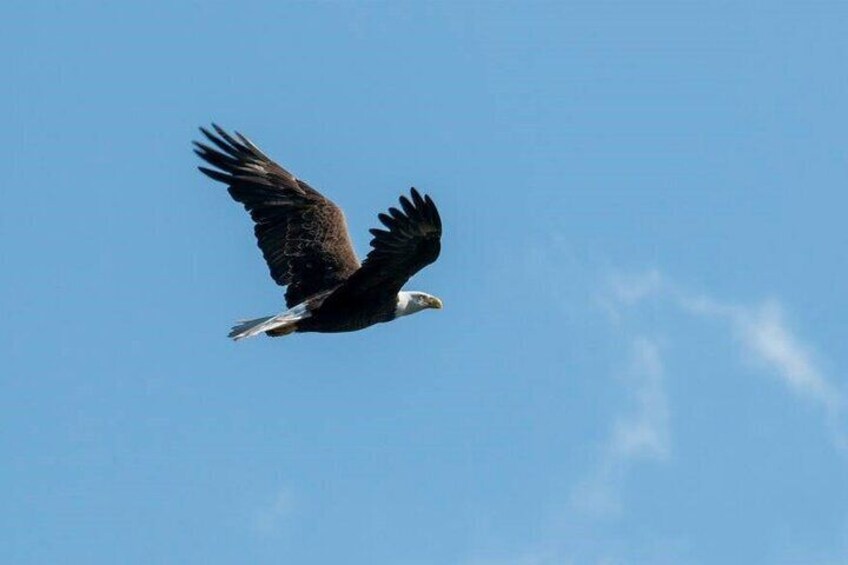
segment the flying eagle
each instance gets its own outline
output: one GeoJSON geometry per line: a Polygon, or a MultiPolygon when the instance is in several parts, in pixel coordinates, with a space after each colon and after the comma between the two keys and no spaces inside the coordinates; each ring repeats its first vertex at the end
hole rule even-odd
{"type": "Polygon", "coordinates": [[[437,259],[440,253],[441,219],[432,199],[412,188],[410,197],[400,196],[400,209],[393,207],[377,216],[386,229],[372,229],[371,250],[361,264],[353,248],[343,212],[337,205],[270,159],[252,142],[237,132],[234,137],[213,123],[215,134],[201,126],[200,130],[213,146],[195,141],[195,153],[214,168],[198,167],[204,174],[227,185],[229,194],[246,208],[253,220],[255,236],[275,282],[286,287],[285,297],[287,310],[277,315],[242,321],[232,328],[229,337],[238,340],[264,332],[270,336],[282,336],[297,332],[344,332],[357,330],[429,308],[442,308],[441,299],[426,293],[400,290],[410,277],[437,259]]]}

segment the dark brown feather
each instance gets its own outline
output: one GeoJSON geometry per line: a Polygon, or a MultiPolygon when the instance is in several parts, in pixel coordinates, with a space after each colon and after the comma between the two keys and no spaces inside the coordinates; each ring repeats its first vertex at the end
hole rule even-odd
{"type": "Polygon", "coordinates": [[[440,240],[442,233],[442,223],[436,206],[429,197],[422,198],[416,189],[411,188],[412,201],[403,195],[399,199],[403,212],[391,207],[388,214],[379,214],[378,218],[388,229],[372,229],[371,250],[359,269],[341,286],[327,298],[324,307],[336,307],[366,298],[377,303],[381,301],[395,300],[397,293],[411,276],[437,259],[440,253],[440,240]]]}
{"type": "Polygon", "coordinates": [[[280,285],[287,286],[286,302],[291,307],[320,292],[337,287],[359,268],[359,262],[352,247],[343,213],[333,202],[274,162],[245,137],[237,133],[234,138],[217,125],[213,125],[215,134],[202,127],[201,131],[213,146],[197,142],[195,152],[204,160],[218,170],[202,167],[198,167],[206,176],[229,185],[229,194],[247,209],[255,223],[254,229],[258,244],[269,267],[272,278],[280,285]]]}

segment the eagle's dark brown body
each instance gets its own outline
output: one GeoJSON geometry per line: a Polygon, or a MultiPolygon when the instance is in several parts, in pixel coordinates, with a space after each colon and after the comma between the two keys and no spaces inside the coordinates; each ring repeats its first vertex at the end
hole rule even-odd
{"type": "MultiPolygon", "coordinates": [[[[231,337],[239,338],[264,332],[274,336],[297,332],[341,332],[357,330],[396,318],[400,289],[413,274],[437,259],[440,253],[441,219],[434,203],[427,194],[422,197],[413,187],[409,197],[400,197],[400,208],[392,208],[378,217],[386,229],[372,229],[371,251],[361,265],[353,249],[343,213],[333,202],[271,160],[255,145],[237,132],[234,137],[213,124],[215,133],[200,129],[212,145],[195,142],[197,155],[215,168],[199,167],[206,175],[227,185],[230,195],[245,206],[254,221],[257,241],[275,282],[286,287],[285,299],[290,310],[279,315],[244,322],[234,328],[231,337]]],[[[434,305],[429,307],[441,307],[441,301],[427,295],[434,305]]]]}
{"type": "Polygon", "coordinates": [[[309,332],[332,333],[356,331],[377,323],[392,321],[395,317],[395,313],[397,306],[397,296],[384,297],[384,293],[380,292],[354,299],[346,300],[330,300],[331,296],[316,302],[315,307],[311,309],[311,316],[297,323],[296,332],[309,332]]]}

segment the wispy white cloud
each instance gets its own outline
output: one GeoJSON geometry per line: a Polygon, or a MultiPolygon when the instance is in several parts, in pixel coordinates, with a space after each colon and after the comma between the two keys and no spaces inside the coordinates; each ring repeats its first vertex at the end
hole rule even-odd
{"type": "Polygon", "coordinates": [[[754,360],[770,368],[794,392],[818,402],[827,407],[835,407],[839,402],[840,395],[816,365],[809,347],[805,346],[787,324],[782,306],[772,299],[756,307],[747,307],[722,304],[702,297],[692,298],[682,296],[678,299],[684,308],[696,314],[723,318],[730,323],[738,340],[743,344],[746,354],[754,360]]]}
{"type": "Polygon", "coordinates": [[[662,288],[663,284],[663,278],[660,272],[656,269],[651,269],[644,272],[625,275],[620,273],[610,276],[609,282],[609,292],[614,300],[620,304],[631,305],[659,292],[662,288]]]}
{"type": "Polygon", "coordinates": [[[806,398],[822,408],[836,446],[844,450],[848,450],[848,438],[843,422],[846,405],[846,399],[842,391],[825,374],[820,368],[811,349],[790,329],[785,320],[783,310],[777,302],[769,301],[757,308],[740,313],[734,323],[742,341],[753,355],[763,363],[772,368],[773,372],[797,395],[806,398]]]}
{"type": "Polygon", "coordinates": [[[623,379],[629,392],[631,406],[627,412],[615,419],[608,437],[601,450],[599,461],[588,477],[572,491],[572,503],[578,509],[594,517],[604,517],[616,514],[620,511],[620,492],[628,469],[635,462],[641,460],[664,460],[669,456],[671,448],[669,418],[669,408],[664,383],[665,373],[658,343],[654,340],[642,336],[632,339],[629,365],[623,379]]]}
{"type": "Polygon", "coordinates": [[[694,293],[675,283],[655,269],[646,272],[626,275],[616,274],[609,278],[606,306],[617,322],[624,314],[624,310],[634,307],[647,298],[665,299],[682,310],[698,317],[717,319],[726,323],[732,335],[741,345],[745,359],[759,365],[775,376],[794,394],[819,406],[823,412],[837,447],[848,450],[848,438],[842,422],[845,416],[846,402],[845,394],[821,368],[813,351],[788,323],[782,305],[774,299],[753,305],[743,305],[720,300],[705,294],[694,293]]]}
{"type": "Polygon", "coordinates": [[[609,522],[619,519],[625,508],[628,480],[636,466],[667,462],[674,454],[671,400],[666,387],[676,368],[667,366],[662,354],[685,336],[663,333],[668,315],[679,314],[716,325],[738,344],[742,359],[769,375],[795,397],[817,407],[825,417],[836,446],[848,450],[845,419],[848,409],[845,392],[834,377],[828,374],[814,348],[801,337],[784,308],[776,299],[744,304],[707,294],[699,294],[680,284],[657,268],[634,273],[610,273],[601,265],[582,262],[563,252],[544,258],[543,264],[555,264],[563,257],[579,267],[581,283],[564,293],[561,288],[551,292],[556,300],[562,300],[564,316],[574,311],[573,302],[594,294],[595,302],[607,313],[618,337],[628,344],[627,359],[617,377],[626,402],[622,411],[610,417],[607,432],[598,446],[596,459],[588,465],[583,479],[571,488],[562,519],[552,527],[552,532],[528,547],[526,552],[470,560],[467,565],[545,565],[575,563],[607,564],[628,562],[689,563],[690,548],[685,538],[656,541],[655,548],[613,535],[608,528],[609,522]],[[656,309],[657,315],[644,318],[645,308],[656,309]],[[633,560],[634,555],[650,558],[633,560]]]}
{"type": "Polygon", "coordinates": [[[275,535],[281,532],[288,519],[290,518],[293,508],[293,502],[291,493],[288,488],[280,488],[272,497],[268,504],[258,510],[254,517],[254,527],[259,534],[266,535],[275,535]]]}
{"type": "Polygon", "coordinates": [[[670,447],[668,423],[668,405],[664,388],[664,370],[658,344],[653,340],[643,337],[634,339],[632,347],[631,377],[635,408],[633,412],[616,422],[610,445],[610,454],[622,458],[650,458],[663,459],[667,457],[670,447]]]}

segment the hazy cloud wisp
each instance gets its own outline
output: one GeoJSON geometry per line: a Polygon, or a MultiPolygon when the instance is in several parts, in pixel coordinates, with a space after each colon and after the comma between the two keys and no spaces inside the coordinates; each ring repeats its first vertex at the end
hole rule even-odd
{"type": "Polygon", "coordinates": [[[742,305],[721,301],[707,295],[693,293],[667,279],[654,269],[645,273],[630,275],[615,275],[609,279],[610,298],[605,303],[617,322],[622,316],[622,310],[634,306],[648,297],[667,299],[683,311],[701,318],[713,318],[726,323],[735,338],[740,344],[746,359],[768,369],[794,394],[818,405],[823,411],[835,444],[839,449],[848,449],[848,437],[842,424],[846,403],[845,395],[835,383],[821,370],[810,347],[805,345],[788,323],[782,305],[777,300],[769,300],[757,305],[742,305]]]}
{"type": "Polygon", "coordinates": [[[614,420],[609,436],[602,448],[599,463],[587,479],[576,487],[572,493],[572,502],[575,507],[593,517],[604,517],[618,513],[620,509],[620,491],[629,466],[639,460],[663,460],[668,457],[671,449],[669,419],[669,408],[664,385],[665,374],[658,343],[654,340],[641,336],[632,339],[629,365],[624,376],[632,406],[628,412],[614,420]]]}

